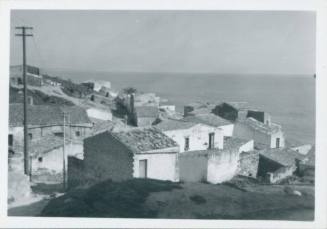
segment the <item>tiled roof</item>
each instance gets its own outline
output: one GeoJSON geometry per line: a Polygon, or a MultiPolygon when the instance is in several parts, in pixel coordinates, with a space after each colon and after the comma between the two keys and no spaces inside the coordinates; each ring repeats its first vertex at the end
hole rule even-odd
{"type": "Polygon", "coordinates": [[[198,123],[200,123],[216,127],[232,124],[229,121],[211,113],[206,113],[208,114],[200,114],[193,116],[188,116],[184,118],[183,119],[183,120],[198,123]]]}
{"type": "MultiPolygon", "coordinates": [[[[29,105],[27,111],[28,125],[36,126],[49,125],[63,125],[63,112],[67,112],[70,116],[70,124],[92,124],[88,117],[85,110],[76,106],[70,107],[66,106],[66,107],[55,106],[45,105],[37,105],[33,106],[29,105]]],[[[23,126],[23,104],[10,104],[9,111],[9,126],[23,126]]],[[[66,118],[66,122],[69,122],[68,118],[66,118]]]]}
{"type": "Polygon", "coordinates": [[[238,122],[248,126],[254,129],[263,133],[271,134],[275,133],[279,131],[281,131],[281,126],[277,124],[273,123],[270,125],[265,124],[251,117],[243,120],[238,121],[238,122]]]}
{"type": "Polygon", "coordinates": [[[232,137],[230,138],[226,138],[224,141],[224,148],[236,148],[234,147],[238,148],[245,144],[249,142],[250,140],[243,139],[239,138],[232,137]]]}
{"type": "Polygon", "coordinates": [[[295,151],[288,148],[276,148],[274,149],[267,149],[260,151],[260,155],[265,157],[280,164],[280,165],[287,166],[294,165],[295,163],[295,159],[302,160],[305,158],[304,156],[300,154],[295,151]]]}
{"type": "Polygon", "coordinates": [[[138,118],[143,117],[151,117],[155,118],[158,117],[159,113],[159,111],[158,107],[154,106],[137,106],[136,108],[135,106],[135,111],[137,115],[138,118]]]}
{"type": "Polygon", "coordinates": [[[157,128],[163,131],[175,130],[184,129],[188,129],[198,124],[195,123],[182,120],[171,119],[167,119],[162,121],[156,125],[157,128]]]}
{"type": "MultiPolygon", "coordinates": [[[[35,157],[37,157],[37,156],[48,152],[55,149],[63,146],[64,142],[62,137],[52,136],[45,136],[36,141],[32,141],[29,146],[29,150],[31,154],[35,157]]],[[[70,143],[68,142],[70,141],[66,140],[66,144],[70,143]]]]}
{"type": "Polygon", "coordinates": [[[173,140],[164,134],[159,130],[158,129],[151,127],[153,128],[141,128],[133,129],[128,131],[124,131],[115,133],[109,133],[111,134],[117,138],[123,143],[137,153],[168,148],[174,147],[178,147],[178,144],[173,140]]]}

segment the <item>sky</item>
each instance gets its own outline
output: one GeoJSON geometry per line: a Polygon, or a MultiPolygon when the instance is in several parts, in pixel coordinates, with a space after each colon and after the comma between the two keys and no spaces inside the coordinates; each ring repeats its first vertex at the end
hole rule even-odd
{"type": "Polygon", "coordinates": [[[33,36],[27,38],[27,50],[28,64],[39,66],[46,69],[63,69],[81,71],[136,72],[204,73],[233,74],[307,74],[311,75],[315,73],[315,12],[265,11],[78,11],[16,10],[11,12],[11,64],[22,64],[22,45],[21,37],[14,37],[15,26],[25,25],[34,27],[33,36]]]}

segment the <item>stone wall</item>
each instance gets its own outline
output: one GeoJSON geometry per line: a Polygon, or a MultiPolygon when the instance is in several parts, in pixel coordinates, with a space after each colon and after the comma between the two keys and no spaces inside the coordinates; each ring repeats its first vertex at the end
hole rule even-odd
{"type": "Polygon", "coordinates": [[[132,178],[133,176],[133,153],[124,145],[121,142],[110,135],[105,132],[89,138],[84,140],[84,157],[85,173],[92,177],[93,180],[102,181],[108,179],[115,181],[120,181],[132,178]]]}
{"type": "Polygon", "coordinates": [[[296,168],[296,166],[294,165],[292,166],[288,166],[282,167],[276,171],[267,173],[266,180],[270,183],[277,183],[282,180],[290,176],[295,172],[296,168]]]}
{"type": "Polygon", "coordinates": [[[68,180],[67,178],[68,183],[68,187],[69,189],[82,185],[86,184],[92,181],[88,181],[87,176],[85,173],[84,162],[83,160],[77,159],[79,158],[69,156],[68,159],[68,180]]]}
{"type": "Polygon", "coordinates": [[[240,154],[238,169],[238,174],[243,176],[247,176],[255,178],[257,177],[259,162],[259,154],[257,151],[254,151],[250,152],[244,152],[240,154]]]}

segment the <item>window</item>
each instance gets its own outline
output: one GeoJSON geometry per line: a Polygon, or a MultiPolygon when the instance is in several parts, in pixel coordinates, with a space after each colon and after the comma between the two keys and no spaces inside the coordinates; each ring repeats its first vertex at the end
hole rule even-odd
{"type": "Polygon", "coordinates": [[[32,133],[28,133],[28,139],[31,140],[33,139],[33,137],[32,133]]]}
{"type": "Polygon", "coordinates": [[[43,157],[38,157],[38,162],[43,162],[43,157]]]}
{"type": "Polygon", "coordinates": [[[214,147],[215,142],[214,141],[215,134],[213,133],[209,133],[209,149],[213,149],[214,147]]]}
{"type": "Polygon", "coordinates": [[[184,151],[188,151],[189,149],[190,140],[189,137],[185,137],[185,140],[184,151]]]}
{"type": "Polygon", "coordinates": [[[55,136],[59,137],[63,137],[63,132],[58,132],[54,133],[55,136]]]}
{"type": "Polygon", "coordinates": [[[280,138],[276,138],[276,148],[280,148],[280,138]]]}
{"type": "Polygon", "coordinates": [[[14,135],[10,134],[8,136],[8,144],[9,146],[13,146],[13,136],[14,135]]]}
{"type": "Polygon", "coordinates": [[[92,94],[90,100],[93,101],[95,100],[95,96],[93,95],[92,94]]]}
{"type": "Polygon", "coordinates": [[[80,131],[76,131],[75,134],[76,137],[79,137],[81,135],[80,131]]]}
{"type": "Polygon", "coordinates": [[[105,96],[105,97],[109,97],[109,93],[107,92],[105,96]]]}

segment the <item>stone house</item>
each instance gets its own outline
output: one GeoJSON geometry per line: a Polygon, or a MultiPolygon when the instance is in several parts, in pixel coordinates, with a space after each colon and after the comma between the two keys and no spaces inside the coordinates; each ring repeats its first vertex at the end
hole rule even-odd
{"type": "Polygon", "coordinates": [[[92,178],[96,182],[108,179],[115,181],[120,181],[133,178],[148,178],[162,180],[179,181],[178,162],[178,158],[179,148],[176,142],[168,137],[156,128],[135,128],[130,130],[118,132],[112,132],[106,131],[88,138],[84,139],[84,172],[87,176],[92,178]]]}
{"type": "Polygon", "coordinates": [[[132,123],[136,126],[141,127],[150,126],[154,124],[157,120],[159,117],[159,111],[158,107],[152,106],[139,106],[134,108],[134,112],[132,114],[131,112],[131,117],[132,123]]]}
{"type": "Polygon", "coordinates": [[[275,149],[265,149],[259,151],[259,161],[258,176],[261,177],[270,183],[276,183],[285,178],[292,175],[297,169],[299,165],[305,158],[304,156],[300,154],[295,151],[288,148],[277,148],[275,149]]]}
{"type": "MultiPolygon", "coordinates": [[[[89,119],[84,109],[75,106],[69,107],[61,106],[35,105],[28,105],[27,113],[28,123],[28,135],[30,142],[38,141],[46,136],[52,136],[63,137],[64,131],[64,118],[63,113],[66,113],[65,130],[66,137],[75,140],[80,140],[90,135],[93,125],[89,119]]],[[[23,104],[10,104],[9,111],[9,132],[8,139],[9,149],[14,152],[22,148],[24,139],[23,120],[23,104]]]]}
{"type": "Polygon", "coordinates": [[[226,137],[231,137],[233,136],[234,124],[231,122],[227,120],[215,115],[211,113],[201,113],[203,114],[190,115],[183,118],[183,120],[198,123],[200,123],[218,128],[222,130],[223,132],[223,136],[226,137]]]}
{"type": "Polygon", "coordinates": [[[223,118],[232,122],[234,122],[237,120],[241,120],[247,117],[248,104],[245,102],[223,102],[216,106],[212,109],[212,113],[223,118]]]}
{"type": "Polygon", "coordinates": [[[237,121],[234,125],[234,131],[233,136],[240,138],[247,139],[253,139],[256,148],[283,148],[285,145],[285,139],[284,134],[280,125],[274,123],[266,124],[259,121],[253,118],[245,118],[247,119],[237,121]]]}
{"type": "MultiPolygon", "coordinates": [[[[40,73],[40,68],[28,65],[26,67],[26,75],[27,83],[28,85],[37,86],[42,86],[43,84],[43,78],[41,74],[40,73]]],[[[23,85],[23,65],[17,65],[13,66],[10,66],[10,83],[13,85],[23,85]]]]}
{"type": "Polygon", "coordinates": [[[190,122],[183,120],[168,119],[162,121],[155,126],[169,137],[176,141],[180,147],[180,153],[197,150],[204,150],[217,148],[218,149],[223,149],[224,147],[223,133],[221,129],[208,125],[201,123],[190,122]]]}

